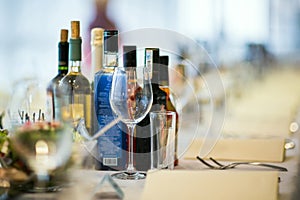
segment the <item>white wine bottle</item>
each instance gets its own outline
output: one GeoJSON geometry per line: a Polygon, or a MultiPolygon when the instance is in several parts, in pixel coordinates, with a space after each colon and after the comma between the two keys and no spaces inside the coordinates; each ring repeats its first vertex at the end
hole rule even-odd
{"type": "Polygon", "coordinates": [[[71,21],[71,37],[69,42],[70,44],[70,50],[69,48],[70,53],[69,58],[70,63],[69,70],[68,74],[62,79],[59,86],[67,97],[68,98],[69,110],[72,118],[74,122],[78,121],[81,117],[85,119],[85,125],[90,134],[91,124],[91,88],[90,84],[88,80],[81,72],[81,48],[82,40],[80,36],[80,21],[71,21]]]}

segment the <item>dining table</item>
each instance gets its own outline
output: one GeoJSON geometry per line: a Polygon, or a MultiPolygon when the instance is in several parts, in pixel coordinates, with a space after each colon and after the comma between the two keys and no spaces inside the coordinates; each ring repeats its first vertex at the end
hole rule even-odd
{"type": "MultiPolygon", "coordinates": [[[[300,132],[299,128],[300,122],[300,78],[300,70],[290,67],[282,69],[275,69],[269,72],[263,80],[259,79],[253,81],[244,87],[246,92],[236,97],[230,89],[231,83],[227,84],[227,81],[232,80],[232,73],[222,74],[224,84],[228,86],[227,93],[232,92],[226,98],[222,104],[215,105],[214,109],[220,106],[226,106],[225,110],[221,108],[219,112],[226,112],[223,123],[221,125],[221,132],[210,146],[212,152],[218,142],[230,138],[237,138],[246,141],[253,138],[257,138],[267,140],[270,138],[283,138],[285,144],[283,151],[284,154],[281,160],[275,162],[269,161],[264,161],[264,163],[285,167],[288,171],[278,171],[278,194],[276,194],[276,199],[281,200],[299,199],[300,195],[300,147],[300,132]]],[[[219,170],[211,169],[196,159],[197,153],[193,152],[196,156],[188,157],[186,155],[191,153],[191,147],[194,141],[201,140],[209,137],[209,130],[207,127],[214,118],[209,115],[211,107],[211,103],[216,103],[208,100],[201,99],[199,100],[201,107],[201,119],[197,126],[193,120],[199,113],[193,111],[194,102],[182,112],[186,113],[184,120],[180,114],[179,120],[182,120],[181,127],[178,133],[178,164],[173,170],[165,169],[161,171],[180,172],[203,172],[214,173],[219,170]]],[[[68,171],[70,178],[69,184],[59,192],[43,193],[22,193],[14,199],[98,199],[94,196],[101,188],[105,176],[116,172],[91,169],[76,168],[68,171]]],[[[144,180],[126,180],[112,179],[123,193],[122,199],[131,200],[147,199],[145,191],[148,188],[145,186],[150,184],[147,176],[144,180]]],[[[239,166],[232,169],[227,169],[222,171],[232,173],[239,172],[243,173],[257,171],[264,173],[273,169],[265,169],[253,166],[239,166]]],[[[236,161],[241,161],[232,157],[228,160],[224,156],[221,162],[225,164],[236,161]]],[[[204,188],[199,188],[198,194],[206,190],[205,185],[204,188]]],[[[260,150],[261,154],[264,154],[265,150],[262,146],[260,150]]],[[[174,192],[171,187],[168,189],[170,193],[174,192]]],[[[215,187],[216,192],[223,189],[215,187]]],[[[152,191],[159,197],[159,192],[152,191]]],[[[200,97],[205,97],[205,94],[199,94],[200,97]]],[[[234,188],[228,191],[229,192],[234,192],[234,188]]],[[[199,146],[199,151],[203,147],[199,146]]],[[[253,189],[249,187],[249,192],[253,189]]],[[[209,160],[207,156],[205,159],[209,160]]],[[[199,180],[199,182],[206,180],[199,180]]]]}
{"type": "MultiPolygon", "coordinates": [[[[78,169],[73,171],[72,172],[72,182],[71,186],[65,188],[61,191],[56,193],[26,193],[19,195],[16,199],[78,199],[92,199],[91,196],[97,192],[95,190],[106,174],[111,174],[116,172],[110,171],[102,171],[86,169],[78,169]]],[[[288,169],[288,172],[279,172],[279,186],[278,199],[283,200],[298,199],[294,197],[296,196],[300,187],[299,183],[300,175],[298,171],[298,160],[300,154],[298,146],[300,145],[298,141],[295,148],[287,151],[286,158],[284,162],[279,165],[288,169]]],[[[129,200],[137,200],[142,199],[145,185],[147,178],[142,180],[120,180],[114,179],[124,193],[124,199],[129,200]]],[[[178,166],[175,167],[174,171],[185,170],[206,171],[208,170],[213,171],[209,169],[197,160],[192,160],[180,159],[178,166]]],[[[236,171],[259,170],[249,167],[240,167],[242,168],[230,169],[232,171],[236,171]]],[[[169,188],[169,191],[172,192],[172,188],[169,188]]]]}

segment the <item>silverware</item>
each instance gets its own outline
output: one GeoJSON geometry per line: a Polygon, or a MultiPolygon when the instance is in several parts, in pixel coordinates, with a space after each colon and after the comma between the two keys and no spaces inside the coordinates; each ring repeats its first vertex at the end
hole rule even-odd
{"type": "Polygon", "coordinates": [[[295,142],[290,139],[286,139],[285,141],[285,145],[284,146],[286,150],[293,149],[295,148],[295,142]]]}
{"type": "Polygon", "coordinates": [[[215,164],[211,164],[207,162],[203,159],[198,156],[196,158],[200,161],[205,165],[212,169],[215,169],[222,170],[235,168],[237,166],[242,165],[246,165],[257,166],[270,168],[275,169],[281,171],[289,171],[285,168],[280,166],[263,163],[257,162],[235,162],[224,165],[212,158],[210,157],[209,159],[215,164]]]}

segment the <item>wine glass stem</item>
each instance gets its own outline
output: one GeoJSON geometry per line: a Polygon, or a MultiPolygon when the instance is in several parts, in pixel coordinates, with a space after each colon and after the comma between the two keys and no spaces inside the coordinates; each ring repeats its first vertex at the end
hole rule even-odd
{"type": "Polygon", "coordinates": [[[49,176],[46,170],[37,170],[37,179],[35,185],[35,187],[42,189],[45,189],[46,187],[48,181],[49,183],[49,176]]]}
{"type": "Polygon", "coordinates": [[[129,142],[128,157],[128,161],[127,172],[131,173],[135,172],[135,169],[133,165],[133,140],[134,132],[136,124],[128,124],[127,127],[128,125],[129,133],[130,133],[129,138],[129,142]]]}

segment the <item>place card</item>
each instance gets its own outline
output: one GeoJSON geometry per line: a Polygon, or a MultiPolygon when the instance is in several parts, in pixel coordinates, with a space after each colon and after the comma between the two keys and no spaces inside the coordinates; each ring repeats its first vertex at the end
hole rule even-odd
{"type": "MultiPolygon", "coordinates": [[[[253,161],[268,162],[283,162],[285,155],[285,147],[284,149],[285,141],[283,138],[263,138],[255,139],[245,138],[241,139],[237,138],[228,138],[224,139],[222,138],[217,141],[215,145],[209,153],[204,158],[212,157],[217,160],[253,161]]],[[[196,156],[199,156],[202,146],[204,139],[195,139],[191,144],[191,145],[187,151],[184,155],[184,159],[196,159],[196,156]]]]}
{"type": "Polygon", "coordinates": [[[162,170],[160,171],[152,171],[148,172],[144,190],[142,196],[142,200],[153,200],[151,199],[161,200],[170,199],[175,200],[190,199],[229,200],[235,199],[252,200],[276,200],[278,195],[278,172],[274,171],[236,171],[228,170],[224,171],[208,170],[197,171],[177,170],[162,170]]]}

